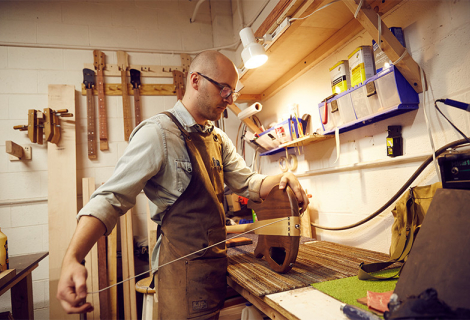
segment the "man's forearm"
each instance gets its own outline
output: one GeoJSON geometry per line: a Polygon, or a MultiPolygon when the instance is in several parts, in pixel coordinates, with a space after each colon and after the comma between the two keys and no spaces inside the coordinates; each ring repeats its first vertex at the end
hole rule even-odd
{"type": "Polygon", "coordinates": [[[79,261],[79,262],[83,260],[87,254],[102,235],[106,232],[106,228],[104,224],[98,219],[92,216],[82,216],[79,221],[73,237],[67,250],[66,254],[64,258],[64,262],[71,259],[79,261]]]}
{"type": "Polygon", "coordinates": [[[263,181],[260,187],[260,198],[265,199],[269,193],[276,184],[279,184],[279,188],[282,189],[286,188],[287,185],[289,185],[296,197],[301,207],[302,212],[306,210],[309,203],[308,197],[300,184],[300,183],[293,173],[289,172],[272,176],[267,176],[263,181]]]}
{"type": "Polygon", "coordinates": [[[283,174],[280,174],[272,176],[267,176],[263,181],[260,187],[260,197],[263,199],[265,199],[274,186],[280,182],[282,175],[283,174]]]}

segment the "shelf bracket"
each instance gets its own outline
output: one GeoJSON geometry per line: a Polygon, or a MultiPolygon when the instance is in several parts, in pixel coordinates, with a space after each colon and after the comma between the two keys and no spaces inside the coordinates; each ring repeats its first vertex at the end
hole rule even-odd
{"type": "MultiPolygon", "coordinates": [[[[423,85],[421,81],[420,70],[419,66],[400,43],[380,18],[382,35],[381,36],[383,52],[394,62],[401,58],[401,60],[395,65],[417,93],[423,92],[423,85]]],[[[360,9],[356,18],[377,43],[379,41],[378,37],[379,23],[378,15],[365,1],[364,4],[361,9],[360,9]]],[[[343,0],[343,2],[354,15],[359,4],[357,0],[343,0]]]]}
{"type": "Polygon", "coordinates": [[[9,154],[10,160],[10,161],[27,160],[31,160],[32,158],[32,150],[31,146],[27,146],[23,147],[17,144],[12,141],[6,141],[6,153],[9,154]]]}

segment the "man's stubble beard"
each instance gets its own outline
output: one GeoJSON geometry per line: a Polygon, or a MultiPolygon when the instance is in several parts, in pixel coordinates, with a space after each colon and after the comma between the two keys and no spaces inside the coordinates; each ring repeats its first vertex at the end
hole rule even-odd
{"type": "Polygon", "coordinates": [[[227,104],[223,102],[218,104],[215,107],[211,106],[211,102],[209,96],[205,94],[200,96],[199,96],[197,101],[198,109],[201,115],[203,115],[206,120],[216,121],[220,119],[223,112],[224,111],[220,111],[219,107],[225,109],[227,106],[227,104]]]}

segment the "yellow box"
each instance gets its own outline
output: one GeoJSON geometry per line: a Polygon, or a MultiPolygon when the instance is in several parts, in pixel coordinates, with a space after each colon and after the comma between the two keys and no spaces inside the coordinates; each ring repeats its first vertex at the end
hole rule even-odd
{"type": "Polygon", "coordinates": [[[333,67],[329,69],[332,88],[332,93],[336,93],[338,94],[345,91],[350,88],[349,64],[348,60],[341,60],[333,66],[333,67]]]}
{"type": "Polygon", "coordinates": [[[349,66],[350,70],[351,84],[351,88],[362,83],[366,80],[371,77],[375,74],[375,69],[374,65],[372,47],[370,46],[360,46],[351,53],[348,57],[349,66]]]}

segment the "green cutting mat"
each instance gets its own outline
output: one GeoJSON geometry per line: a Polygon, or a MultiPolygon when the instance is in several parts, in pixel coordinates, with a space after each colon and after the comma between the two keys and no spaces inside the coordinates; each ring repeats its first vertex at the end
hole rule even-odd
{"type": "MultiPolygon", "coordinates": [[[[398,278],[390,280],[359,280],[357,276],[312,284],[313,287],[325,293],[338,300],[348,304],[358,306],[368,311],[368,307],[357,302],[357,299],[362,298],[367,296],[367,291],[378,292],[380,293],[394,290],[397,282],[398,278]]],[[[382,271],[372,274],[387,277],[395,275],[399,269],[397,268],[382,271]]]]}

